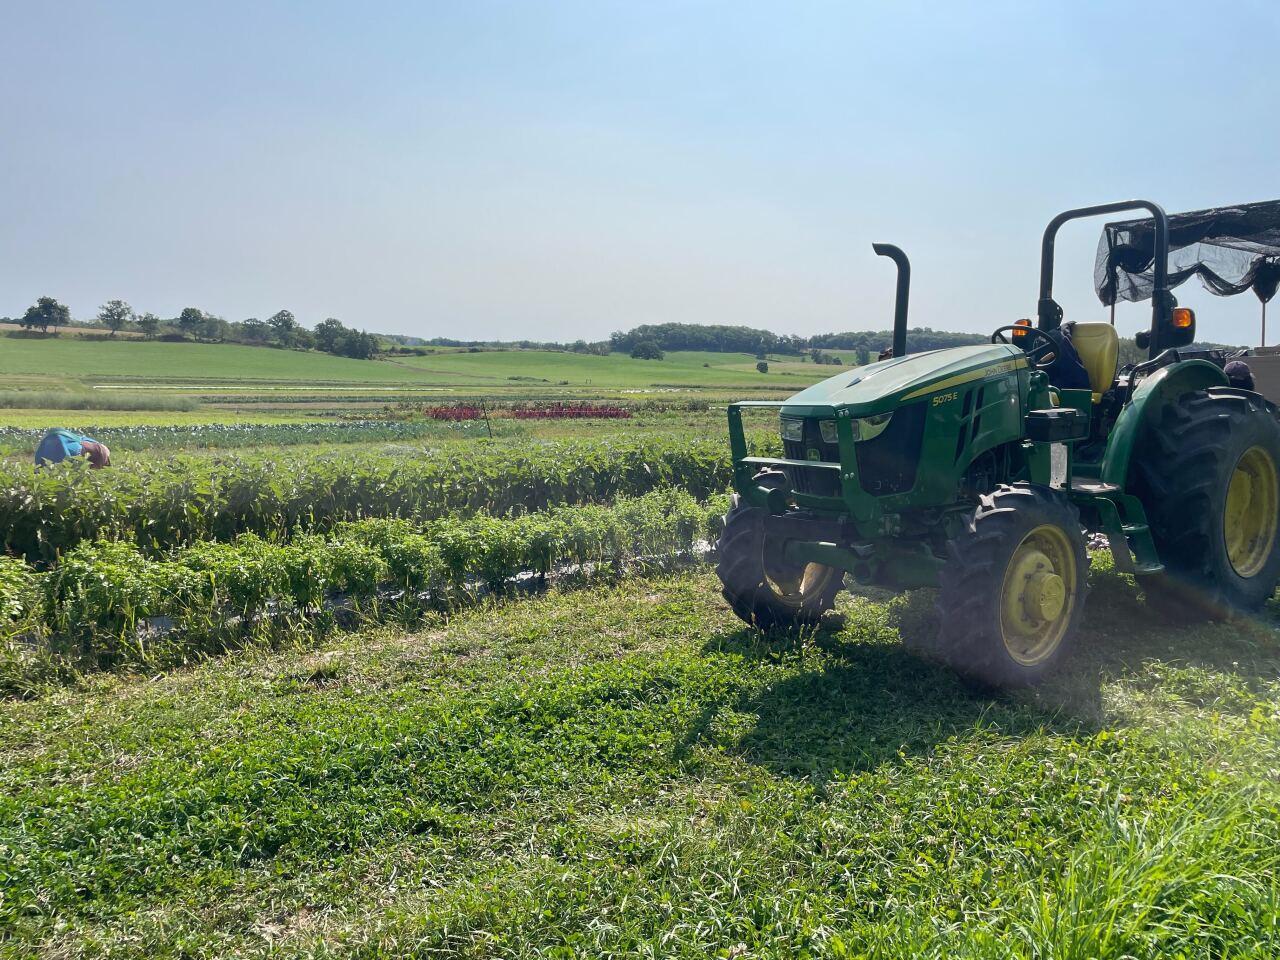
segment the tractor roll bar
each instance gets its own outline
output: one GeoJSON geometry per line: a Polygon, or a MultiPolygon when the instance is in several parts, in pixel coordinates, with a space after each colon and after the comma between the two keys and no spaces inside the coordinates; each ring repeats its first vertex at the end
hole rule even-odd
{"type": "Polygon", "coordinates": [[[1043,330],[1058,329],[1062,320],[1062,309],[1052,297],[1055,240],[1059,228],[1067,221],[1128,210],[1143,209],[1149,211],[1154,219],[1154,248],[1151,339],[1149,356],[1153,358],[1161,352],[1161,334],[1171,320],[1174,301],[1169,289],[1167,276],[1169,227],[1166,213],[1158,204],[1144,200],[1129,200],[1070,210],[1058,214],[1047,226],[1043,235],[1039,300],[1037,307],[1037,326],[1043,330]]]}
{"type": "Polygon", "coordinates": [[[892,347],[892,356],[899,357],[906,355],[906,341],[908,306],[910,279],[910,264],[907,256],[903,250],[894,244],[882,243],[872,243],[873,251],[878,255],[887,257],[893,260],[897,267],[897,278],[892,347]]]}

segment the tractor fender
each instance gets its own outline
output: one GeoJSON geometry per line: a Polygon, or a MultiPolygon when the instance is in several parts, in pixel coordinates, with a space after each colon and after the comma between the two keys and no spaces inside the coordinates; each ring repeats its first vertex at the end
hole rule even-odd
{"type": "Polygon", "coordinates": [[[1165,406],[1173,403],[1187,393],[1212,387],[1226,387],[1228,382],[1225,373],[1213,363],[1203,360],[1187,360],[1160,369],[1146,378],[1136,387],[1130,400],[1123,408],[1111,432],[1101,468],[1100,481],[1124,487],[1127,481],[1132,454],[1146,425],[1153,422],[1165,406]]]}

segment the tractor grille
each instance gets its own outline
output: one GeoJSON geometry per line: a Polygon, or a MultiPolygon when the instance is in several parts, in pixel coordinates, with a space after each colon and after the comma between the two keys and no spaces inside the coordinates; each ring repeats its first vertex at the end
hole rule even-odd
{"type": "MultiPolygon", "coordinates": [[[[914,487],[920,458],[926,414],[926,403],[920,402],[898,408],[889,424],[879,436],[856,444],[855,449],[860,487],[869,494],[879,497],[906,492],[914,487]]],[[[825,443],[821,437],[818,419],[805,418],[803,441],[784,441],[784,457],[794,460],[811,460],[810,451],[816,451],[820,462],[839,463],[839,448],[837,443],[825,443]]],[[[788,468],[788,479],[793,489],[800,492],[826,496],[839,496],[841,492],[839,475],[831,471],[788,468]]]]}
{"type": "Polygon", "coordinates": [[[863,489],[874,496],[885,496],[909,491],[914,486],[921,452],[926,409],[923,401],[897,409],[887,428],[877,437],[857,444],[855,448],[860,482],[863,489]]]}
{"type": "MultiPolygon", "coordinates": [[[[811,460],[810,451],[816,450],[820,461],[839,463],[838,444],[828,444],[822,441],[818,419],[805,418],[804,423],[804,441],[783,441],[784,457],[795,460],[811,460]]],[[[788,481],[795,491],[822,496],[839,496],[841,492],[837,473],[826,470],[814,470],[799,467],[787,469],[788,481]]]]}

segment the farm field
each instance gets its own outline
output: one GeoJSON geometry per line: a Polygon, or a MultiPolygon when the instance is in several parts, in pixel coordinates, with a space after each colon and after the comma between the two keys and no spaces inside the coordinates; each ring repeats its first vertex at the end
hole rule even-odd
{"type": "MultiPolygon", "coordinates": [[[[921,652],[938,627],[931,591],[845,593],[818,629],[754,634],[730,614],[707,564],[730,482],[723,405],[740,387],[631,385],[624,372],[599,385],[506,380],[510,353],[478,354],[494,386],[140,378],[128,391],[199,397],[198,410],[1,410],[0,463],[0,956],[1038,957],[1276,956],[1280,941],[1280,606],[1273,600],[1259,620],[1219,625],[1170,623],[1097,553],[1081,649],[1055,681],[1033,692],[997,696],[968,687],[921,652]],[[109,471],[75,463],[35,472],[28,458],[43,427],[99,426],[114,455],[109,471]],[[626,418],[516,419],[511,409],[589,402],[626,411],[626,418]],[[483,401],[492,420],[435,420],[427,410],[483,401]]],[[[776,414],[762,412],[750,435],[758,450],[778,451],[776,414]]],[[[621,371],[638,360],[547,354],[621,371]]],[[[706,375],[698,354],[679,362],[706,375]]],[[[750,395],[786,395],[789,384],[750,395]]]]}
{"type": "Polygon", "coordinates": [[[788,372],[761,374],[755,370],[756,359],[748,354],[670,353],[663,361],[641,361],[619,353],[604,357],[550,351],[486,350],[475,353],[443,349],[438,354],[368,361],[348,359],[315,352],[300,352],[242,345],[91,340],[80,337],[41,339],[7,337],[0,341],[0,375],[48,376],[55,370],[61,378],[103,383],[226,382],[245,381],[266,384],[294,381],[339,385],[352,383],[451,386],[518,382],[546,382],[609,388],[665,384],[681,386],[797,386],[839,371],[835,368],[796,362],[783,363],[788,372]]]}
{"type": "Polygon", "coordinates": [[[4,705],[0,730],[1,937],[55,956],[818,956],[986,957],[1273,956],[1278,946],[1280,703],[1273,614],[1259,627],[1155,627],[1121,578],[1099,570],[1083,651],[1060,681],[1036,694],[989,699],[904,650],[899,641],[932,630],[928,594],[849,596],[819,632],[758,638],[725,611],[709,572],[651,576],[427,618],[407,628],[366,630],[307,650],[232,655],[157,676],[97,675],[76,686],[4,705]]]}
{"type": "MultiPolygon", "coordinates": [[[[110,330],[103,327],[63,327],[58,330],[58,337],[87,337],[91,338],[106,337],[110,335],[110,330]]],[[[15,334],[21,337],[31,336],[19,323],[0,323],[0,336],[15,334]]],[[[116,338],[131,339],[140,339],[142,335],[136,330],[123,330],[116,333],[116,338]]]]}
{"type": "Polygon", "coordinates": [[[666,399],[724,401],[738,396],[781,397],[842,369],[771,357],[769,374],[757,373],[755,358],[747,354],[672,352],[662,361],[640,361],[621,354],[602,357],[547,351],[522,350],[469,352],[445,348],[430,356],[361,361],[315,353],[228,344],[123,342],[75,337],[47,339],[4,337],[0,339],[0,375],[8,392],[40,394],[45,405],[0,403],[0,428],[58,426],[88,431],[105,427],[250,423],[297,423],[383,416],[388,408],[493,402],[519,405],[528,402],[666,399]],[[146,408],[162,405],[168,399],[196,402],[196,409],[172,412],[146,408]],[[59,405],[58,395],[74,396],[77,401],[59,405]]]}
{"type": "Polygon", "coordinates": [[[49,339],[5,338],[0,341],[0,375],[45,374],[55,370],[62,378],[106,382],[135,381],[162,381],[167,379],[277,381],[304,380],[315,382],[394,382],[415,380],[415,373],[392,363],[354,360],[313,352],[302,352],[229,344],[146,342],[118,342],[60,337],[49,339]]]}
{"type": "Polygon", "coordinates": [[[397,358],[397,363],[421,372],[424,377],[441,384],[500,382],[519,377],[578,386],[617,387],[672,386],[771,386],[792,390],[838,372],[838,368],[770,357],[768,374],[757,373],[755,356],[747,354],[670,351],[662,361],[641,361],[617,352],[606,357],[542,351],[488,351],[479,353],[458,352],[431,356],[397,358]]]}
{"type": "Polygon", "coordinates": [[[54,425],[67,428],[88,430],[94,427],[139,427],[190,426],[212,424],[266,424],[303,422],[306,418],[302,413],[248,411],[208,408],[186,411],[69,410],[54,408],[36,408],[32,409],[0,409],[0,428],[9,427],[43,431],[54,425]]]}

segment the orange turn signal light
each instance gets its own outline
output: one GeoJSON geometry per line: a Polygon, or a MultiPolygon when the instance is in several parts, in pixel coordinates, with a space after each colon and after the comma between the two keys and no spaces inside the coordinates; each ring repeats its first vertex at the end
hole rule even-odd
{"type": "MultiPolygon", "coordinates": [[[[1022,327],[1031,327],[1031,320],[1023,318],[1015,321],[1015,326],[1022,327]]],[[[1026,330],[1013,330],[1011,334],[1015,337],[1026,336],[1026,330]]]]}
{"type": "Polygon", "coordinates": [[[1195,319],[1193,309],[1185,307],[1178,307],[1173,310],[1172,319],[1172,326],[1177,329],[1189,329],[1194,327],[1195,319]]]}

